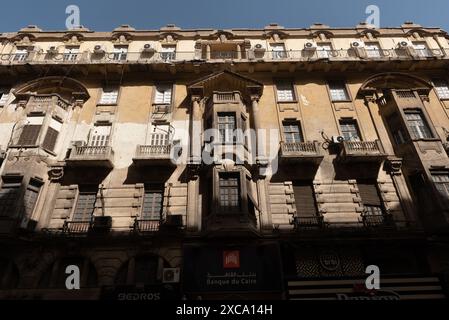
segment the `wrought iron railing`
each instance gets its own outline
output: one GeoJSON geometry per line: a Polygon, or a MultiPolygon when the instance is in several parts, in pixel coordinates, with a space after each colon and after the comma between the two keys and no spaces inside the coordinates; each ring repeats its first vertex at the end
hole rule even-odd
{"type": "Polygon", "coordinates": [[[70,221],[66,220],[64,223],[62,230],[64,234],[87,234],[89,231],[92,225],[92,220],[76,221],[70,221]]]}
{"type": "Polygon", "coordinates": [[[293,221],[293,225],[294,225],[296,229],[308,229],[325,228],[324,219],[322,216],[311,216],[309,217],[294,217],[293,221]]]}
{"type": "Polygon", "coordinates": [[[154,233],[159,231],[160,229],[161,224],[161,220],[157,219],[139,219],[137,216],[134,222],[133,229],[135,232],[148,233],[154,233]]]}

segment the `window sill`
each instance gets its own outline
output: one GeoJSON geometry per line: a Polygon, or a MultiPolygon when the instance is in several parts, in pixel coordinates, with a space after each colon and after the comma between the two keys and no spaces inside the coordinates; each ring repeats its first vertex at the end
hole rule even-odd
{"type": "Polygon", "coordinates": [[[100,106],[116,106],[119,104],[117,103],[108,103],[110,104],[106,103],[97,103],[97,107],[100,106]]]}
{"type": "Polygon", "coordinates": [[[351,100],[332,100],[332,103],[350,103],[353,101],[351,100]]]}
{"type": "Polygon", "coordinates": [[[277,100],[277,103],[282,104],[291,104],[298,103],[298,100],[294,99],[296,100],[277,100]]]}

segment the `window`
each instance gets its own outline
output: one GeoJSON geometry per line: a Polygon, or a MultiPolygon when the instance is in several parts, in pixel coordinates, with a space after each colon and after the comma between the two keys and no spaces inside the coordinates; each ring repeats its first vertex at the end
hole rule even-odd
{"type": "Polygon", "coordinates": [[[16,213],[15,209],[18,202],[18,198],[21,185],[23,177],[21,176],[3,176],[3,182],[2,186],[0,190],[0,217],[13,217],[16,213]]]}
{"type": "Polygon", "coordinates": [[[312,217],[317,215],[317,209],[316,202],[313,185],[312,181],[297,181],[293,183],[293,189],[297,212],[297,216],[302,217],[312,217]]]}
{"type": "Polygon", "coordinates": [[[35,179],[30,179],[30,182],[25,191],[23,205],[24,203],[24,211],[25,217],[31,217],[33,213],[39,195],[40,189],[43,183],[42,181],[35,179]]]}
{"type": "Polygon", "coordinates": [[[231,173],[233,174],[225,173],[219,173],[219,204],[222,211],[229,212],[235,212],[240,210],[240,181],[238,173],[231,173]]]}
{"type": "Polygon", "coordinates": [[[118,61],[123,61],[127,59],[128,47],[129,46],[114,46],[113,55],[113,60],[118,61]]]}
{"type": "Polygon", "coordinates": [[[117,273],[115,281],[115,285],[153,285],[158,284],[162,281],[161,277],[163,268],[168,268],[171,266],[161,258],[157,256],[153,255],[142,255],[130,259],[130,260],[124,263],[117,273]]]}
{"type": "Polygon", "coordinates": [[[142,214],[141,218],[145,220],[155,220],[159,221],[161,219],[163,204],[163,188],[159,187],[149,186],[145,186],[145,191],[143,201],[142,214]]]}
{"type": "Polygon", "coordinates": [[[365,43],[365,50],[367,57],[372,58],[377,58],[381,57],[381,49],[379,44],[377,43],[365,43]]]}
{"type": "Polygon", "coordinates": [[[9,96],[10,89],[6,88],[0,88],[0,107],[3,106],[5,106],[9,99],[10,95],[9,96]]]}
{"type": "Polygon", "coordinates": [[[329,83],[329,88],[332,102],[339,101],[349,101],[350,99],[346,86],[343,82],[331,82],[333,83],[329,83]]]}
{"type": "Polygon", "coordinates": [[[62,123],[57,120],[53,118],[52,117],[48,128],[43,143],[42,147],[50,151],[54,151],[59,133],[61,131],[62,123]]]}
{"type": "Polygon", "coordinates": [[[288,143],[292,143],[303,142],[303,139],[301,130],[299,122],[295,121],[284,121],[283,123],[283,127],[285,142],[288,143]]]}
{"type": "Polygon", "coordinates": [[[284,44],[271,44],[272,56],[273,59],[283,59],[287,57],[287,56],[284,44]]]}
{"type": "Polygon", "coordinates": [[[97,198],[98,186],[80,186],[79,191],[78,197],[72,220],[75,221],[90,221],[94,211],[95,207],[95,203],[97,198]]]}
{"type": "Polygon", "coordinates": [[[34,146],[38,143],[37,142],[42,125],[44,118],[44,117],[38,116],[34,117],[27,117],[28,123],[23,127],[22,132],[19,138],[18,145],[23,146],[34,146]]]}
{"type": "Polygon", "coordinates": [[[174,60],[176,55],[176,46],[162,46],[161,51],[161,59],[165,61],[167,61],[174,60]]]}
{"type": "Polygon", "coordinates": [[[441,99],[449,99],[449,87],[447,81],[440,79],[436,80],[434,80],[433,83],[438,96],[441,99]]]}
{"type": "Polygon", "coordinates": [[[357,123],[356,121],[352,119],[347,119],[349,120],[340,120],[340,126],[342,134],[342,135],[346,141],[361,141],[360,135],[357,123]]]}
{"type": "Polygon", "coordinates": [[[422,57],[431,57],[432,55],[426,43],[424,42],[413,42],[413,44],[414,50],[417,56],[422,57]]]}
{"type": "Polygon", "coordinates": [[[101,96],[98,104],[101,105],[113,105],[117,104],[118,99],[119,89],[116,87],[110,87],[106,88],[103,88],[101,96]]]}
{"type": "Polygon", "coordinates": [[[157,104],[171,104],[172,96],[172,86],[170,85],[157,85],[156,88],[155,100],[154,103],[157,104]]]}
{"type": "Polygon", "coordinates": [[[424,118],[421,110],[405,110],[405,116],[406,122],[412,138],[415,139],[424,139],[433,138],[432,134],[428,125],[424,118]]]}
{"type": "Polygon", "coordinates": [[[21,62],[26,60],[27,59],[29,54],[29,50],[26,48],[22,47],[18,47],[15,52],[13,57],[13,61],[21,62]]]}
{"type": "Polygon", "coordinates": [[[79,51],[79,47],[66,47],[63,56],[63,60],[66,61],[75,61],[78,59],[79,51]]]}
{"type": "Polygon", "coordinates": [[[440,196],[447,201],[449,201],[449,175],[446,171],[446,173],[432,173],[432,179],[435,184],[435,186],[440,196]]]}
{"type": "Polygon", "coordinates": [[[89,145],[92,146],[107,146],[109,145],[111,126],[109,125],[96,125],[94,128],[89,141],[89,145]]]}
{"type": "Polygon", "coordinates": [[[289,83],[284,82],[276,84],[277,96],[278,101],[283,102],[295,101],[294,87],[293,87],[292,83],[289,83]]]}
{"type": "Polygon", "coordinates": [[[332,52],[332,47],[330,43],[326,44],[318,44],[317,47],[317,57],[320,58],[328,58],[331,56],[332,52]]]}
{"type": "Polygon", "coordinates": [[[233,143],[234,141],[234,132],[236,128],[236,118],[235,113],[218,113],[218,120],[219,142],[222,143],[233,143]]]}
{"type": "Polygon", "coordinates": [[[376,181],[362,180],[357,180],[357,184],[362,202],[364,207],[364,211],[363,215],[382,215],[383,213],[382,201],[381,200],[378,189],[376,181]]]}

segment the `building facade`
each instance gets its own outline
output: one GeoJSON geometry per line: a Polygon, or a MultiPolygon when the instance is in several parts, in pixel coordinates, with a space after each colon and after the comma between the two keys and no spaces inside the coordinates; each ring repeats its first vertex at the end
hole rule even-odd
{"type": "Polygon", "coordinates": [[[438,28],[427,28],[408,22],[397,28],[374,29],[362,23],[353,28],[331,28],[319,23],[303,29],[288,29],[273,23],[262,29],[184,30],[172,25],[153,31],[136,30],[126,24],[110,32],[94,32],[84,28],[58,32],[44,31],[35,26],[0,35],[0,159],[1,163],[0,216],[0,297],[4,299],[310,299],[347,299],[364,297],[392,299],[443,298],[449,273],[449,75],[449,34],[438,28]],[[367,265],[379,266],[382,290],[367,293],[363,286],[367,265]],[[66,267],[73,264],[80,269],[81,290],[66,290],[66,267]]]}

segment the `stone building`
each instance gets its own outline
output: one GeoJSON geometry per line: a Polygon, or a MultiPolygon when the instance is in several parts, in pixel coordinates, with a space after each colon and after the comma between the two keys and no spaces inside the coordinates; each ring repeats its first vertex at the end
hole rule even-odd
{"type": "Polygon", "coordinates": [[[273,23],[261,29],[185,30],[170,24],[158,30],[136,30],[126,24],[110,32],[94,32],[85,28],[56,32],[30,26],[13,33],[0,33],[0,243],[0,297],[4,299],[248,299],[357,298],[366,294],[363,285],[367,266],[376,265],[380,268],[382,290],[373,295],[390,299],[443,298],[449,272],[448,224],[449,220],[449,34],[438,28],[426,28],[408,21],[399,27],[375,29],[362,23],[353,28],[333,28],[319,23],[302,29],[288,29],[273,23]],[[81,290],[66,290],[66,266],[79,266],[81,290]]]}

